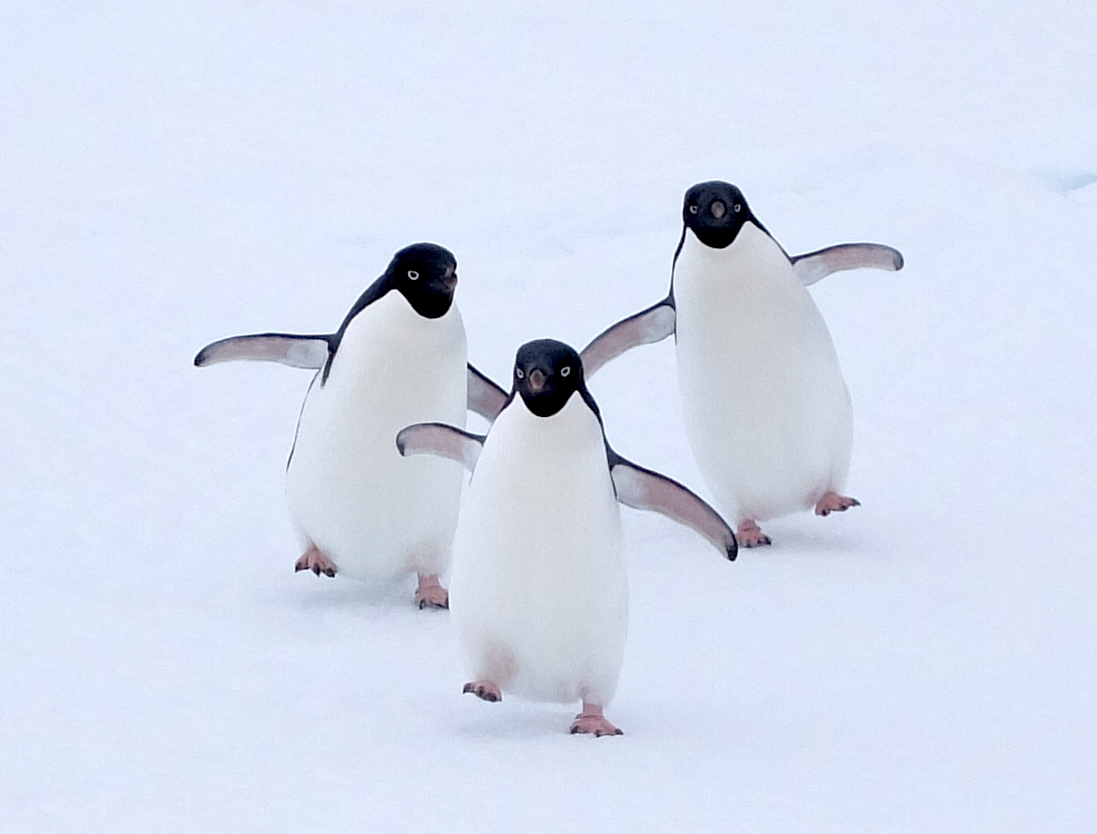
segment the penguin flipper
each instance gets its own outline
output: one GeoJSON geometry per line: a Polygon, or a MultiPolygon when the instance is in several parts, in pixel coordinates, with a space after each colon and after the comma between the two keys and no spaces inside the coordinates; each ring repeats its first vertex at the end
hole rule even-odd
{"type": "Polygon", "coordinates": [[[418,423],[404,428],[396,435],[396,445],[404,457],[422,454],[431,454],[462,463],[470,472],[474,471],[485,437],[480,435],[473,434],[443,423],[418,423]]]}
{"type": "Polygon", "coordinates": [[[806,287],[835,272],[860,268],[875,268],[890,271],[898,271],[903,267],[904,259],[899,251],[891,247],[879,244],[867,243],[855,243],[832,246],[817,251],[791,257],[795,273],[806,287]]]}
{"type": "Polygon", "coordinates": [[[260,361],[272,361],[298,368],[318,370],[327,362],[332,346],[332,337],[325,335],[303,335],[266,333],[233,337],[217,341],[206,346],[195,356],[194,365],[201,367],[222,362],[243,360],[260,361]]]}
{"type": "Polygon", "coordinates": [[[633,347],[657,342],[673,334],[675,329],[676,312],[672,301],[669,297],[656,304],[611,326],[584,348],[581,354],[585,376],[589,377],[605,364],[633,347]]]}
{"type": "Polygon", "coordinates": [[[467,384],[468,388],[468,409],[484,417],[493,422],[507,401],[507,393],[500,387],[470,364],[468,364],[467,384]]]}
{"type": "Polygon", "coordinates": [[[612,453],[611,475],[619,502],[633,508],[658,512],[695,531],[719,549],[728,560],[735,560],[737,553],[738,545],[734,532],[717,512],[697,495],[681,484],[665,476],[638,466],[612,453]]]}

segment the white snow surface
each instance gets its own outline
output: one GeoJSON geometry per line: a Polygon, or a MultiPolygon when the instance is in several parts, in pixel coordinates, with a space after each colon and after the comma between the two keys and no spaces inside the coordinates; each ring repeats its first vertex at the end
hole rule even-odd
{"type": "MultiPolygon", "coordinates": [[[[1097,825],[1097,570],[1089,506],[1096,473],[1097,20],[1087,3],[936,2],[592,3],[295,2],[77,3],[44,0],[0,5],[0,223],[3,575],[0,585],[0,824],[2,832],[1091,832],[1097,825]],[[665,295],[685,188],[710,177],[738,183],[760,219],[790,253],[858,239],[893,244],[907,257],[903,272],[842,272],[811,288],[834,337],[854,403],[855,437],[849,491],[865,505],[838,517],[792,516],[766,525],[776,544],[726,563],[699,537],[653,514],[622,512],[630,585],[630,636],[612,718],[627,735],[597,740],[565,734],[573,709],[509,699],[493,706],[465,695],[447,613],[414,610],[410,586],[384,590],[292,572],[296,544],[284,503],[284,463],[310,373],[265,363],[192,368],[193,353],[215,338],[258,331],[330,332],[400,246],[427,239],[455,251],[471,361],[501,382],[521,342],[551,336],[580,347],[605,327],[665,295]]],[[[612,444],[623,455],[705,492],[682,432],[670,342],[631,351],[591,380],[612,444]]]]}

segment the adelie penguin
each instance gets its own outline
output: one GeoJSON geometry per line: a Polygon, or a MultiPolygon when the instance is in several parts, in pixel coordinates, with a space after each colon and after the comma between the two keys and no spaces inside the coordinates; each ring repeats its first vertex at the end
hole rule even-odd
{"type": "Polygon", "coordinates": [[[452,617],[474,678],[463,690],[488,701],[500,701],[503,691],[536,701],[583,704],[570,732],[612,735],[621,733],[602,712],[614,695],[623,654],[627,620],[627,581],[621,553],[621,529],[617,503],[660,512],[698,531],[728,559],[735,559],[737,546],[733,531],[713,509],[682,485],[621,458],[607,444],[599,411],[585,384],[582,364],[576,350],[552,339],[525,343],[516,354],[511,395],[485,437],[470,434],[457,427],[433,423],[408,427],[398,435],[397,444],[404,455],[431,453],[461,461],[473,473],[464,498],[454,544],[452,617]]]}
{"type": "Polygon", "coordinates": [[[421,242],[398,251],[383,274],[360,296],[334,334],[314,335],[269,333],[228,338],[205,347],[194,360],[198,367],[231,360],[266,360],[318,371],[306,394],[287,468],[287,504],[305,550],[295,569],[378,581],[417,573],[415,600],[421,607],[447,607],[448,595],[438,579],[448,567],[463,478],[462,469],[442,460],[403,460],[394,446],[395,434],[410,423],[437,420],[464,426],[467,407],[493,420],[507,394],[466,363],[466,334],[453,296],[457,280],[456,261],[448,249],[421,242]]]}
{"type": "Polygon", "coordinates": [[[867,267],[896,271],[904,265],[901,253],[887,246],[865,243],[845,244],[790,258],[753,214],[739,189],[725,182],[711,181],[692,186],[684,196],[682,235],[674,258],[670,294],[657,304],[610,327],[581,352],[588,375],[629,348],[675,336],[680,393],[687,432],[697,463],[721,510],[736,519],[739,543],[747,547],[770,544],[757,522],[812,508],[821,517],[859,504],[843,493],[851,455],[852,417],[850,400],[829,332],[806,287],[836,271],[867,267]]]}

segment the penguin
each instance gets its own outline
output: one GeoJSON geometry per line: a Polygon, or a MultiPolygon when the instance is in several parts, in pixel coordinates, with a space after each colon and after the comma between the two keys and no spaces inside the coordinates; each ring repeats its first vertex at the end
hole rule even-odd
{"type": "Polygon", "coordinates": [[[212,343],[201,350],[193,361],[199,367],[231,360],[267,360],[316,371],[301,410],[287,466],[286,500],[304,550],[294,569],[371,581],[386,580],[413,573],[419,577],[414,599],[420,608],[448,606],[448,593],[439,580],[448,567],[463,478],[460,468],[439,460],[403,460],[392,444],[397,432],[411,422],[441,420],[464,426],[466,407],[492,420],[506,400],[506,393],[466,362],[466,332],[453,298],[457,279],[455,258],[446,248],[430,243],[416,243],[397,252],[383,274],[358,298],[335,333],[320,335],[269,333],[235,337],[212,343]]]}
{"type": "Polygon", "coordinates": [[[486,436],[470,434],[459,427],[433,423],[409,426],[396,437],[401,455],[433,454],[461,461],[472,473],[462,506],[453,548],[452,615],[458,637],[474,677],[463,689],[489,702],[500,701],[504,692],[535,701],[582,704],[569,731],[600,736],[622,734],[603,714],[615,693],[627,630],[628,597],[618,504],[660,512],[696,530],[732,561],[738,549],[733,531],[711,507],[679,483],[625,460],[608,445],[598,407],[586,386],[580,354],[564,343],[544,338],[524,344],[517,352],[510,395],[486,436]]]}
{"type": "Polygon", "coordinates": [[[841,244],[791,258],[755,217],[738,187],[718,180],[692,186],[684,196],[682,233],[673,261],[670,293],[664,300],[608,328],[581,351],[588,376],[629,348],[675,336],[680,395],[688,438],[698,466],[720,509],[736,520],[739,543],[748,548],[772,543],[757,522],[812,508],[821,517],[859,505],[857,500],[843,494],[853,444],[851,402],[829,331],[806,287],[837,271],[866,267],[895,271],[903,267],[903,256],[892,247],[869,243],[841,244]]]}

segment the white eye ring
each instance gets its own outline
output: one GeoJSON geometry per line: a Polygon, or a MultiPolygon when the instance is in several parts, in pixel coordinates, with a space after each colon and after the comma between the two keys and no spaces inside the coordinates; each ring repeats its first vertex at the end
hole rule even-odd
{"type": "Polygon", "coordinates": [[[739,212],[741,209],[741,205],[736,203],[733,207],[734,212],[739,212]]]}
{"type": "Polygon", "coordinates": [[[524,379],[525,375],[522,369],[518,368],[517,370],[516,368],[516,375],[518,379],[524,379]]]}
{"type": "Polygon", "coordinates": [[[561,371],[561,377],[565,377],[569,375],[571,371],[571,366],[565,366],[561,371]]]}
{"type": "Polygon", "coordinates": [[[696,215],[698,212],[698,206],[696,205],[690,205],[689,210],[690,214],[696,215]]]}
{"type": "Polygon", "coordinates": [[[409,270],[407,273],[408,278],[413,281],[417,280],[419,277],[419,272],[414,270],[409,270]]]}

